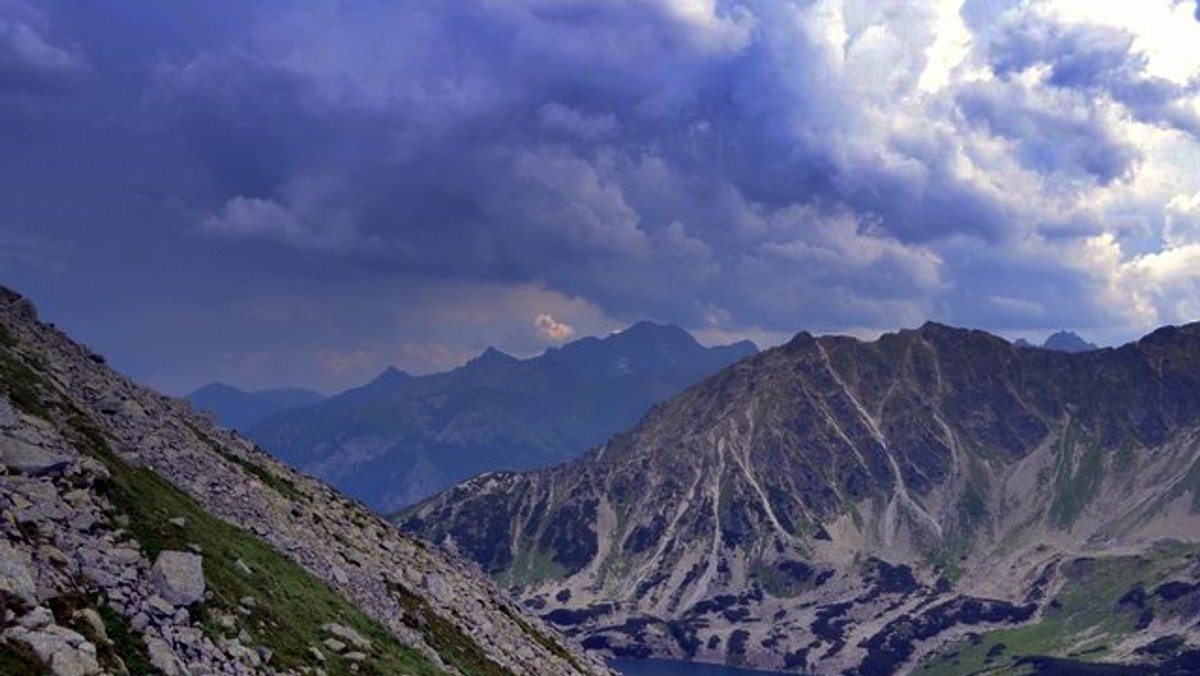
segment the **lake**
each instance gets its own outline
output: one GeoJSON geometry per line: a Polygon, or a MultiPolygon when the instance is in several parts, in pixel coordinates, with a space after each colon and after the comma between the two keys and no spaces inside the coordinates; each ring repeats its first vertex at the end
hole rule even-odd
{"type": "MultiPolygon", "coordinates": [[[[708,664],[665,660],[643,660],[619,659],[611,662],[610,666],[625,676],[769,676],[783,672],[777,672],[755,671],[708,664]]],[[[793,673],[786,676],[795,676],[793,673]]]]}

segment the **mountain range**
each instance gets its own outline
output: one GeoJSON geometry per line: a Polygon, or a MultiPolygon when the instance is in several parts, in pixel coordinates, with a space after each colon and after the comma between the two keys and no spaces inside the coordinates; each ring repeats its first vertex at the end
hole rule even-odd
{"type": "Polygon", "coordinates": [[[572,463],[525,473],[491,473],[470,480],[395,517],[397,525],[474,560],[549,621],[578,636],[586,647],[620,656],[680,658],[819,674],[1198,673],[1200,604],[1200,324],[1163,328],[1123,347],[1074,352],[1018,346],[984,332],[931,324],[868,341],[802,333],[786,344],[738,362],[652,409],[631,431],[617,435],[572,463]]]}
{"type": "Polygon", "coordinates": [[[186,403],[139,387],[108,367],[104,359],[38,319],[33,304],[0,286],[0,579],[0,673],[63,676],[229,674],[376,674],[514,676],[611,676],[611,672],[464,564],[402,534],[363,507],[272,459],[244,438],[215,426],[186,403]]]}
{"type": "Polygon", "coordinates": [[[301,388],[286,388],[246,391],[221,383],[212,383],[194,391],[185,397],[196,409],[212,413],[220,424],[231,429],[246,430],[269,417],[286,410],[315,404],[326,398],[318,392],[301,388]]]}
{"type": "Polygon", "coordinates": [[[516,470],[545,466],[573,458],[631,425],[653,405],[723,367],[757,352],[749,341],[722,347],[704,347],[680,327],[642,322],[603,338],[584,338],[529,359],[518,359],[491,348],[464,366],[447,373],[416,377],[390,368],[368,384],[312,405],[277,413],[248,429],[248,436],[291,465],[328,482],[380,512],[394,511],[476,474],[499,469],[516,470]]]}

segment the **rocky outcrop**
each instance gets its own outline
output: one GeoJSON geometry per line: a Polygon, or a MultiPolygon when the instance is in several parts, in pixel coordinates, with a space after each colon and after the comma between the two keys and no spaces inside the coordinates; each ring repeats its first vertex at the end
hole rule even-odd
{"type": "MultiPolygon", "coordinates": [[[[1071,625],[1069,632],[1053,614],[1069,606],[1071,619],[1107,617],[1110,605],[1137,580],[1148,587],[1170,576],[1194,574],[1195,549],[1165,547],[1166,539],[1200,544],[1200,324],[1163,328],[1127,346],[1076,353],[1018,347],[987,333],[929,324],[872,341],[800,334],[787,344],[743,361],[652,410],[633,430],[608,441],[577,462],[532,473],[489,473],[465,483],[397,517],[399,525],[475,559],[547,619],[582,638],[586,646],[621,655],[682,657],[775,668],[880,674],[908,670],[944,646],[1004,625],[1055,622],[1044,648],[1066,654],[1096,645],[1119,660],[1137,661],[1136,646],[1173,626],[1158,614],[1144,626],[1071,625]],[[1137,557],[1164,565],[1119,580],[1071,577],[1076,561],[1108,556],[1114,569],[1137,557]]],[[[1015,659],[1011,652],[979,656],[981,662],[1015,659]]],[[[1192,632],[1186,644],[1200,644],[1200,632],[1192,632]]]]}
{"type": "Polygon", "coordinates": [[[0,479],[0,660],[67,673],[124,672],[124,667],[173,673],[310,673],[318,667],[334,673],[363,670],[379,673],[598,674],[608,671],[538,619],[527,615],[494,585],[448,557],[398,533],[367,510],[315,481],[295,474],[240,437],[219,428],[181,402],[137,386],[106,367],[103,359],[37,320],[32,304],[11,291],[0,289],[0,440],[21,452],[6,456],[0,479]],[[445,593],[431,594],[425,582],[432,575],[445,581],[445,593]],[[338,640],[346,649],[329,651],[325,639],[338,640]],[[54,462],[25,462],[31,456],[55,458],[54,462]]]}

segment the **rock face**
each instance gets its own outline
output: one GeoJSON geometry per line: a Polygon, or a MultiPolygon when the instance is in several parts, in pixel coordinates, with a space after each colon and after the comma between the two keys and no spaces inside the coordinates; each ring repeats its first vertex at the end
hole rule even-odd
{"type": "Polygon", "coordinates": [[[654,404],[727,365],[756,352],[749,341],[718,348],[704,348],[682,328],[643,322],[603,339],[586,338],[522,361],[491,348],[463,367],[447,373],[415,377],[390,369],[371,383],[314,405],[282,413],[251,428],[247,434],[282,460],[330,483],[382,513],[396,510],[475,474],[498,469],[516,470],[540,467],[573,458],[632,424],[654,404]]]}
{"type": "Polygon", "coordinates": [[[401,526],[471,557],[554,623],[582,637],[584,645],[619,655],[679,657],[823,673],[886,674],[952,662],[951,673],[985,670],[1051,654],[1140,663],[1183,658],[1188,646],[1200,644],[1200,590],[1194,595],[1200,535],[1200,324],[1165,328],[1121,348],[1072,353],[1018,347],[986,333],[931,324],[871,341],[801,334],[787,344],[738,363],[654,409],[631,432],[616,436],[575,463],[526,474],[494,473],[471,480],[396,517],[401,526]],[[1023,626],[1012,639],[997,629],[1023,626]],[[1032,649],[1019,631],[1039,637],[1032,649]]]}
{"type": "Polygon", "coordinates": [[[234,674],[283,673],[448,673],[535,675],[608,674],[606,668],[463,564],[395,531],[372,513],[316,481],[294,473],[237,436],[215,426],[184,403],[137,386],[107,368],[104,360],[38,320],[31,302],[0,287],[0,441],[4,449],[0,487],[0,672],[92,675],[98,673],[234,674]],[[313,656],[328,638],[346,647],[342,653],[313,656]],[[446,584],[436,598],[422,582],[435,575],[446,584]]]}

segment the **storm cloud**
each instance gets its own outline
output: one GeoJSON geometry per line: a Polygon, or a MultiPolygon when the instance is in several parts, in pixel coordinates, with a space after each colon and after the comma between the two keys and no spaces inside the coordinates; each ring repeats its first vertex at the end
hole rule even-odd
{"type": "Polygon", "coordinates": [[[1196,4],[1165,0],[1122,11],[1069,0],[978,2],[719,0],[513,0],[211,3],[194,0],[140,7],[111,0],[90,2],[0,0],[0,196],[0,276],[42,303],[45,312],[143,379],[177,392],[218,378],[249,386],[304,384],[330,389],[355,384],[388,364],[422,372],[454,366],[489,344],[528,355],[565,336],[605,332],[642,318],[677,322],[708,339],[780,340],[798,330],[870,333],[935,319],[1025,337],[1070,327],[1101,343],[1127,339],[1158,324],[1194,320],[1200,250],[1200,57],[1177,45],[1200,44],[1196,4]]]}

